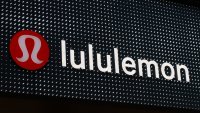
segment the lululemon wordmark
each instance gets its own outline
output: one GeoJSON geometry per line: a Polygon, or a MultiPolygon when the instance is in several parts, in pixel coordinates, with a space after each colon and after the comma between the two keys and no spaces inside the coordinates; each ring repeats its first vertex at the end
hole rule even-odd
{"type": "MultiPolygon", "coordinates": [[[[143,71],[144,73],[143,65],[146,65],[147,75],[147,77],[152,77],[151,72],[152,71],[156,72],[155,73],[155,77],[159,79],[160,77],[159,71],[161,74],[166,80],[171,80],[177,78],[178,81],[182,81],[182,78],[184,74],[186,82],[190,82],[190,77],[188,68],[184,65],[178,65],[178,64],[175,66],[176,68],[171,64],[166,62],[160,65],[161,69],[159,69],[159,66],[157,62],[152,60],[150,61],[142,59],[138,59],[137,62],[138,63],[136,66],[136,62],[132,58],[128,57],[123,58],[121,65],[122,67],[120,68],[119,63],[120,65],[119,57],[119,53],[118,48],[114,48],[114,57],[111,57],[111,55],[106,55],[106,66],[103,67],[102,64],[102,56],[100,53],[96,53],[93,49],[93,45],[92,44],[88,44],[88,51],[87,55],[89,60],[89,70],[94,70],[94,64],[98,69],[99,71],[107,73],[112,73],[113,70],[111,69],[114,69],[114,73],[119,74],[120,74],[120,70],[121,68],[125,74],[130,75],[135,75],[137,71],[139,72],[139,76],[143,77],[144,76],[143,71]],[[166,71],[167,67],[170,71],[170,75],[169,73],[166,73],[166,71]],[[114,68],[113,65],[112,67],[111,60],[114,60],[114,68]],[[96,57],[96,66],[94,63],[95,55],[96,57]],[[183,75],[180,74],[182,74],[181,71],[185,71],[183,75]],[[155,68],[153,70],[151,67],[151,66],[155,68]],[[175,74],[176,72],[177,74],[177,75],[175,74]],[[138,66],[138,70],[137,68],[138,66]]],[[[81,59],[75,59],[75,52],[72,48],[69,53],[66,53],[66,42],[65,40],[61,40],[61,51],[62,63],[62,67],[66,67],[66,60],[67,62],[66,54],[70,54],[70,63],[73,68],[78,69],[86,69],[86,59],[86,55],[85,51],[80,51],[80,57],[76,57],[81,59]],[[79,60],[81,61],[78,63],[75,62],[79,60]]]]}

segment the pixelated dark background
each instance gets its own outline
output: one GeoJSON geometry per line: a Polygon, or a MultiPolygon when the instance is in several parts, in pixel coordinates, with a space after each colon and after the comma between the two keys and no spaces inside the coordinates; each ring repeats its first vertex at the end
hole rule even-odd
{"type": "MultiPolygon", "coordinates": [[[[27,0],[16,0],[8,1],[4,0],[0,2],[1,19],[0,26],[1,35],[0,40],[0,89],[2,100],[1,105],[3,113],[13,107],[14,112],[21,112],[25,111],[34,112],[60,112],[64,110],[71,112],[101,112],[121,112],[125,111],[130,112],[136,111],[141,112],[175,112],[177,109],[181,111],[192,110],[199,110],[200,106],[200,78],[199,73],[200,63],[199,55],[200,17],[199,2],[195,1],[185,2],[186,1],[152,0],[116,0],[106,1],[100,0],[96,1],[76,0],[72,1],[60,0],[55,1],[41,0],[25,1],[27,0]],[[86,70],[77,70],[70,67],[69,60],[66,68],[61,67],[61,58],[60,43],[61,39],[65,39],[67,43],[67,53],[70,48],[77,51],[84,50],[87,52],[87,44],[93,44],[95,51],[101,53],[105,63],[105,54],[113,55],[113,48],[116,47],[120,50],[120,62],[124,57],[128,56],[134,59],[141,59],[154,60],[159,63],[168,62],[172,64],[186,64],[190,70],[191,79],[191,83],[186,83],[184,78],[181,83],[176,80],[168,81],[161,77],[161,79],[143,77],[139,77],[138,73],[133,76],[128,76],[122,71],[118,74],[100,73],[95,65],[95,71],[88,71],[88,57],[86,57],[86,70]],[[10,39],[18,31],[26,29],[35,31],[43,35],[46,39],[51,50],[50,62],[43,69],[36,71],[29,71],[22,69],[15,64],[11,58],[8,49],[10,39]],[[24,110],[21,109],[23,105],[24,110]]],[[[80,56],[77,52],[75,56],[80,56]]],[[[66,57],[69,58],[69,53],[66,57]]]]}

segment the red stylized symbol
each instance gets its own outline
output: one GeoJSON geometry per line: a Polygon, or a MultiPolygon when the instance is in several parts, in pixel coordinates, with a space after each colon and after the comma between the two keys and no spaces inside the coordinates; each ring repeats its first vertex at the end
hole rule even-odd
{"type": "Polygon", "coordinates": [[[24,30],[17,32],[12,38],[10,42],[10,51],[12,58],[15,62],[17,64],[21,67],[28,70],[36,70],[41,68],[48,62],[49,56],[49,48],[47,43],[45,39],[39,34],[35,32],[28,30],[24,30]]]}

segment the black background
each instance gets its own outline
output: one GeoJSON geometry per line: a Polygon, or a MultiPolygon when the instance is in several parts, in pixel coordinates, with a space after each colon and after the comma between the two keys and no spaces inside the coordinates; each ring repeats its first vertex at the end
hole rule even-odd
{"type": "MultiPolygon", "coordinates": [[[[65,82],[59,82],[60,79],[64,79],[61,77],[57,77],[56,73],[61,71],[67,73],[62,70],[68,70],[76,72],[77,71],[80,75],[90,73],[95,75],[100,72],[91,72],[79,71],[72,69],[62,69],[59,59],[60,55],[54,54],[59,52],[60,47],[58,47],[60,43],[60,39],[65,39],[67,36],[74,40],[67,39],[69,46],[75,49],[79,50],[83,48],[87,48],[87,44],[92,42],[96,46],[100,47],[99,43],[95,43],[92,39],[85,38],[84,35],[89,35],[86,33],[91,32],[90,28],[85,31],[87,32],[81,31],[83,33],[79,36],[78,34],[72,34],[79,32],[78,29],[82,29],[80,23],[71,23],[78,26],[69,26],[71,21],[67,21],[67,25],[61,25],[65,22],[64,18],[70,20],[70,14],[68,13],[62,14],[62,6],[49,12],[56,15],[50,15],[47,20],[44,25],[40,23],[40,19],[45,19],[48,13],[40,13],[38,8],[31,7],[31,3],[24,3],[17,1],[13,1],[10,3],[4,1],[8,4],[3,4],[2,1],[0,6],[5,5],[1,8],[1,15],[6,18],[1,18],[1,29],[2,35],[1,44],[3,44],[1,48],[1,53],[2,51],[1,58],[1,62],[3,62],[1,66],[1,88],[2,96],[2,103],[14,103],[10,105],[3,104],[6,112],[11,106],[16,106],[15,113],[17,110],[17,105],[19,109],[24,106],[24,111],[41,112],[61,112],[61,110],[65,110],[71,112],[123,112],[124,110],[128,112],[138,111],[139,112],[168,112],[187,111],[183,108],[191,109],[199,109],[199,100],[194,100],[199,98],[199,94],[196,94],[200,91],[191,82],[191,86],[183,85],[184,83],[178,83],[183,89],[181,90],[185,90],[187,97],[197,96],[193,98],[186,98],[184,102],[178,100],[175,105],[174,103],[171,104],[163,103],[167,101],[171,101],[172,97],[168,100],[163,98],[161,100],[158,96],[163,97],[163,95],[157,95],[154,102],[150,101],[153,99],[145,96],[152,90],[145,90],[148,92],[142,95],[145,99],[141,101],[137,102],[133,98],[133,105],[132,102],[125,100],[117,98],[106,98],[109,100],[105,103],[105,98],[85,95],[84,94],[72,89],[66,90],[70,92],[59,92],[59,90],[66,91],[62,89],[65,82]],[[45,69],[35,72],[30,72],[22,69],[15,65],[11,59],[7,50],[7,46],[12,35],[22,29],[30,29],[38,32],[46,37],[50,45],[51,49],[51,57],[50,62],[45,69]],[[50,83],[50,87],[52,85],[57,86],[53,88],[45,87],[45,80],[50,82],[54,81],[56,82],[50,83]],[[15,76],[19,73],[22,74],[23,78],[15,76]],[[25,8],[25,6],[21,5],[18,6],[18,4],[25,4],[30,7],[25,8]],[[25,14],[21,13],[14,12],[15,10],[25,12],[25,14]],[[81,41],[78,41],[77,37],[81,37],[82,34],[84,38],[81,38],[81,41]],[[6,12],[2,10],[2,8],[8,9],[6,10],[12,12],[6,12]],[[44,71],[48,73],[40,74],[40,71],[44,71]],[[79,48],[75,47],[78,45],[84,45],[79,48]],[[161,106],[163,107],[151,107],[149,106],[161,106]],[[64,27],[68,28],[66,33],[65,31],[66,29],[64,27]],[[30,107],[31,104],[36,107],[30,107]],[[19,9],[15,9],[14,7],[18,7],[19,9]],[[28,9],[24,11],[20,9],[28,9]],[[25,18],[25,22],[21,21],[25,18]],[[69,99],[63,98],[65,97],[69,97],[69,99]],[[184,109],[174,109],[176,108],[182,108],[184,109]],[[17,17],[14,15],[20,16],[22,17],[17,17]],[[78,93],[73,94],[74,91],[78,93]],[[79,98],[77,99],[70,99],[72,98],[79,98]],[[117,101],[124,101],[122,103],[117,101]],[[11,20],[10,17],[14,17],[11,20]],[[59,37],[56,40],[55,37],[59,37]],[[44,77],[48,75],[50,77],[44,77]],[[193,92],[187,92],[189,91],[195,91],[193,92]],[[95,97],[97,99],[91,99],[95,97]],[[37,109],[39,111],[33,111],[37,109]],[[129,104],[124,104],[128,102],[129,104]],[[62,86],[61,89],[59,86],[62,86]],[[16,94],[19,93],[20,95],[16,94]],[[22,105],[18,104],[21,103],[22,105]],[[33,19],[36,18],[36,20],[33,19]]],[[[195,19],[199,19],[199,11],[197,7],[199,5],[194,1],[186,4],[190,5],[183,5],[187,2],[181,1],[182,5],[175,2],[170,2],[166,2],[169,6],[169,7],[173,7],[176,12],[182,10],[182,13],[187,13],[183,16],[188,16],[189,19],[191,15],[197,14],[195,19]],[[175,8],[176,4],[180,10],[175,8]],[[191,14],[192,11],[196,11],[191,14]]],[[[182,60],[179,61],[171,59],[173,63],[185,63],[189,65],[195,69],[192,71],[198,71],[199,67],[199,63],[193,64],[189,62],[182,60]]],[[[155,58],[154,54],[147,54],[146,56],[142,56],[146,54],[145,52],[140,56],[133,56],[134,59],[142,57],[143,58],[147,58],[157,60],[156,57],[162,59],[157,62],[161,63],[163,57],[156,56],[155,58]]],[[[78,79],[76,74],[72,72],[68,73],[71,78],[75,77],[75,81],[65,81],[68,82],[75,82],[78,80],[78,82],[86,80],[86,78],[82,78],[78,77],[78,79]]],[[[104,44],[105,43],[102,38],[105,34],[104,30],[100,35],[96,34],[89,33],[90,36],[94,37],[99,35],[99,39],[100,43],[104,44]]],[[[164,80],[155,80],[154,78],[150,79],[146,78],[138,78],[142,80],[143,79],[152,81],[157,82],[158,85],[160,81],[164,84],[168,82],[164,80]]],[[[110,50],[118,44],[109,46],[109,42],[106,42],[105,46],[110,48],[110,50]]],[[[108,50],[100,49],[96,51],[103,51],[109,54],[113,52],[108,50]]],[[[126,2],[121,2],[122,8],[123,6],[126,10],[125,6],[130,2],[124,1],[126,2]]],[[[196,78],[192,82],[199,86],[199,83],[195,83],[199,80],[195,74],[196,78]]],[[[123,32],[124,27],[129,25],[122,25],[119,32],[123,32]]],[[[102,25],[105,26],[100,29],[105,29],[106,23],[108,21],[103,21],[102,25]]],[[[199,30],[196,30],[194,34],[199,38],[199,30]]],[[[45,4],[48,5],[48,1],[41,4],[44,4],[37,7],[44,7],[45,4]]],[[[78,15],[74,15],[75,18],[82,18],[78,15]]],[[[191,52],[194,48],[187,47],[191,52]]],[[[186,35],[181,38],[187,39],[187,32],[186,35]]],[[[71,13],[75,13],[72,6],[71,13]]],[[[172,16],[177,14],[169,12],[172,16]]],[[[31,2],[36,4],[33,6],[37,6],[37,2],[31,2]]],[[[164,1],[160,1],[163,5],[165,5],[164,1]]],[[[53,2],[50,6],[56,4],[56,2],[53,2]]],[[[199,23],[197,23],[197,29],[199,29],[199,23]]],[[[105,76],[105,80],[112,79],[106,77],[105,76]]],[[[124,19],[119,21],[123,24],[124,19]]],[[[183,50],[182,53],[189,54],[183,50]]],[[[178,95],[173,98],[180,98],[178,95]]],[[[174,58],[172,54],[169,58],[174,58]]],[[[134,78],[130,78],[136,81],[138,80],[134,78]]],[[[185,18],[181,18],[181,14],[179,20],[183,19],[185,18]]],[[[123,18],[120,15],[118,19],[123,18]]],[[[176,83],[175,82],[169,82],[171,84],[176,83]]],[[[188,25],[186,22],[183,26],[188,25]]],[[[91,92],[85,92],[88,93],[94,93],[93,91],[91,92]]],[[[150,41],[146,43],[152,44],[150,41]]],[[[70,88],[75,86],[71,86],[67,86],[70,88]]],[[[62,4],[62,1],[57,2],[62,4]]],[[[153,2],[148,4],[150,5],[154,3],[153,2]]],[[[194,74],[198,72],[191,72],[194,74]]],[[[98,92],[97,94],[103,95],[98,92]]],[[[77,4],[81,6],[83,4],[77,4]]],[[[179,28],[175,28],[176,31],[179,28]]],[[[120,37],[114,37],[119,39],[120,37]]],[[[176,36],[175,39],[179,39],[176,36]]],[[[144,46],[142,44],[138,46],[144,46]]],[[[200,47],[198,45],[194,47],[200,47]]],[[[188,58],[187,54],[185,58],[188,58]]],[[[126,95],[120,95],[123,97],[126,95]]],[[[21,113],[23,110],[19,110],[21,113]]],[[[138,5],[134,7],[139,7],[138,5]]],[[[64,10],[69,10],[69,8],[64,10]]],[[[127,56],[125,53],[123,55],[127,56]]],[[[107,76],[110,74],[105,74],[107,76]]],[[[119,79],[118,77],[114,79],[119,79]]],[[[187,42],[190,44],[190,41],[187,42]]],[[[199,39],[197,40],[199,43],[199,39]]],[[[102,73],[104,77],[104,73],[102,73]]],[[[160,8],[162,7],[157,6],[160,8]]],[[[183,42],[186,43],[187,41],[183,42]]],[[[145,81],[142,82],[146,83],[145,81]]],[[[58,3],[57,5],[59,7],[58,3]]],[[[197,54],[198,56],[199,52],[197,54]]],[[[129,55],[129,53],[126,54],[129,55]]],[[[52,7],[47,7],[50,8],[52,7]]],[[[176,48],[179,49],[181,48],[176,48]]],[[[104,54],[106,53],[101,53],[104,54]]],[[[174,86],[177,87],[179,86],[174,86]]]]}

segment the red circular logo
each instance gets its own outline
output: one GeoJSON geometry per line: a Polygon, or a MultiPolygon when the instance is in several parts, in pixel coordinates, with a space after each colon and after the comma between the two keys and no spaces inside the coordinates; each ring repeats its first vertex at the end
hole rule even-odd
{"type": "Polygon", "coordinates": [[[23,30],[18,32],[17,32],[12,38],[10,42],[10,51],[12,58],[15,62],[16,64],[25,69],[30,70],[36,70],[41,68],[48,62],[49,56],[49,49],[48,45],[46,41],[43,37],[43,36],[35,32],[28,30],[23,30]]]}

